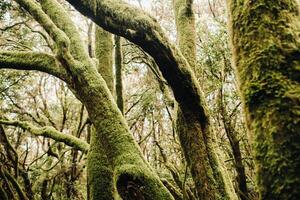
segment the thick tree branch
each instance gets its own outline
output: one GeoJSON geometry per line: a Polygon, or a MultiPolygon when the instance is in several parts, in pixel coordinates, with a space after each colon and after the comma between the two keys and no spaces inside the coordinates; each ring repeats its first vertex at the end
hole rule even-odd
{"type": "Polygon", "coordinates": [[[7,51],[1,51],[0,49],[0,69],[3,68],[22,70],[34,70],[44,72],[52,75],[64,81],[66,81],[69,79],[67,73],[67,72],[61,65],[54,56],[45,53],[29,52],[7,51]]]}
{"type": "Polygon", "coordinates": [[[91,19],[97,24],[106,30],[113,33],[124,37],[130,41],[140,46],[155,59],[164,77],[173,89],[174,95],[183,110],[194,113],[200,121],[204,129],[208,120],[203,106],[204,104],[199,85],[197,82],[195,77],[189,66],[188,62],[177,48],[169,42],[158,23],[153,17],[138,9],[121,1],[107,0],[66,0],[70,3],[80,12],[91,19]]]}
{"type": "Polygon", "coordinates": [[[42,136],[53,139],[56,141],[62,142],[69,146],[73,147],[86,153],[89,149],[89,144],[88,144],[84,141],[78,138],[71,135],[65,134],[58,131],[52,127],[48,127],[48,126],[40,128],[37,127],[27,122],[17,121],[0,120],[0,124],[6,125],[19,127],[23,129],[28,131],[37,136],[42,136]]]}

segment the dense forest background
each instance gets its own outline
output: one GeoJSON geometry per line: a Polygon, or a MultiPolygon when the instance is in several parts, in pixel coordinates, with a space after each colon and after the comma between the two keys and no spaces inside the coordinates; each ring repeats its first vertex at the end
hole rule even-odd
{"type": "Polygon", "coordinates": [[[300,101],[299,71],[300,63],[300,32],[299,1],[293,0],[277,1],[174,0],[135,0],[121,1],[105,0],[89,1],[79,0],[66,2],[62,0],[0,0],[0,11],[0,85],[0,199],[84,200],[119,199],[234,199],[249,200],[262,199],[277,200],[300,199],[300,186],[299,167],[300,123],[299,111],[300,101]]]}

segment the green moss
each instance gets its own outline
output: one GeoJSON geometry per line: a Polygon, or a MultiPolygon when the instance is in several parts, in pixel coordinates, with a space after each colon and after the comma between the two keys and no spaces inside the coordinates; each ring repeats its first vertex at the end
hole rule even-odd
{"type": "Polygon", "coordinates": [[[7,51],[0,51],[0,68],[10,68],[22,70],[36,70],[48,73],[62,80],[67,81],[69,80],[69,76],[68,76],[66,71],[54,56],[45,53],[31,52],[27,52],[7,51]]]}
{"type": "Polygon", "coordinates": [[[190,66],[194,71],[196,67],[196,35],[195,18],[192,6],[192,1],[180,0],[173,0],[174,7],[176,23],[177,33],[177,41],[179,45],[179,47],[184,56],[187,60],[189,62],[190,66]]]}
{"type": "Polygon", "coordinates": [[[87,46],[84,45],[83,41],[77,28],[74,24],[69,15],[62,6],[62,5],[55,0],[44,0],[40,2],[44,12],[49,16],[54,24],[62,31],[66,34],[69,40],[69,48],[67,49],[76,60],[82,61],[86,61],[89,57],[87,49],[87,46]]]}
{"type": "Polygon", "coordinates": [[[0,120],[0,124],[15,126],[21,127],[22,129],[27,130],[33,134],[37,136],[42,136],[53,139],[60,142],[63,142],[68,145],[84,152],[87,152],[89,149],[89,145],[84,141],[74,136],[67,134],[62,133],[58,131],[52,127],[45,127],[39,128],[27,122],[18,121],[14,121],[0,120]]]}
{"type": "Polygon", "coordinates": [[[116,168],[116,185],[118,189],[119,193],[123,199],[133,200],[138,199],[152,200],[161,199],[173,199],[170,194],[168,190],[160,190],[164,187],[161,182],[157,182],[158,176],[148,169],[149,168],[142,163],[139,165],[135,165],[125,164],[120,167],[116,168]],[[153,191],[157,191],[154,194],[153,191]]]}
{"type": "Polygon", "coordinates": [[[112,94],[114,94],[114,83],[113,64],[112,65],[113,57],[113,43],[112,34],[103,30],[102,28],[98,27],[96,27],[95,42],[95,55],[99,62],[98,66],[98,70],[101,75],[104,79],[108,87],[112,94]]]}
{"type": "Polygon", "coordinates": [[[257,182],[261,199],[299,199],[300,179],[297,173],[300,166],[299,149],[300,133],[300,117],[299,113],[300,97],[299,71],[300,61],[300,43],[299,4],[296,0],[274,1],[244,1],[244,3],[236,1],[231,1],[230,7],[231,13],[231,23],[232,39],[236,69],[239,79],[240,90],[246,110],[247,118],[247,123],[254,140],[254,146],[257,171],[257,182]]]}
{"type": "Polygon", "coordinates": [[[60,55],[64,49],[68,49],[70,47],[70,43],[69,39],[64,32],[59,29],[43,11],[39,5],[35,2],[31,0],[17,0],[17,4],[18,3],[30,13],[35,19],[37,21],[43,26],[45,30],[51,37],[56,43],[57,46],[60,53],[58,54],[60,55]]]}
{"type": "MultiPolygon", "coordinates": [[[[196,94],[199,95],[200,101],[198,102],[201,106],[201,115],[196,117],[194,116],[194,110],[189,112],[182,103],[178,104],[182,107],[178,109],[177,118],[177,124],[179,137],[184,154],[191,171],[199,198],[204,199],[229,199],[229,193],[234,190],[227,189],[233,186],[229,183],[226,189],[225,185],[222,168],[219,163],[218,158],[215,152],[215,147],[212,149],[214,133],[210,128],[209,117],[206,107],[205,97],[199,89],[196,94]]],[[[192,1],[178,0],[173,0],[177,31],[177,38],[180,49],[194,71],[196,67],[196,36],[195,19],[192,6],[192,1]]],[[[190,73],[188,67],[184,70],[186,74],[190,73]]]]}
{"type": "MultiPolygon", "coordinates": [[[[88,111],[90,117],[97,131],[92,135],[89,156],[89,160],[93,160],[95,161],[99,159],[99,145],[104,147],[104,152],[107,157],[109,163],[112,167],[115,179],[116,179],[124,173],[128,173],[126,166],[132,166],[130,173],[142,179],[144,176],[148,177],[145,182],[147,190],[154,196],[164,197],[159,199],[173,199],[167,190],[162,184],[157,176],[152,171],[150,167],[143,158],[138,146],[130,132],[126,124],[125,120],[114,101],[112,96],[107,87],[104,80],[93,67],[85,67],[86,70],[81,73],[80,76],[75,83],[75,88],[77,92],[77,96],[82,100],[88,111]]],[[[95,172],[97,171],[100,164],[99,162],[95,163],[89,162],[90,163],[88,170],[95,172]]]]}
{"type": "Polygon", "coordinates": [[[96,136],[95,132],[91,138],[91,148],[88,154],[87,167],[88,184],[90,189],[90,193],[89,195],[91,200],[101,200],[114,199],[114,198],[116,191],[113,180],[113,176],[114,176],[112,167],[108,161],[107,157],[102,145],[99,140],[96,136]]]}

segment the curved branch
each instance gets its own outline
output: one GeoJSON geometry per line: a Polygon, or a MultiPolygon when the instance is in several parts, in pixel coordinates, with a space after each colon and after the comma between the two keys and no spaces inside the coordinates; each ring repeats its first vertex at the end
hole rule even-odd
{"type": "Polygon", "coordinates": [[[106,0],[66,0],[71,4],[80,12],[91,19],[105,30],[124,37],[130,41],[140,46],[145,51],[152,56],[158,65],[164,77],[172,88],[176,99],[179,103],[182,109],[195,114],[204,128],[208,121],[206,112],[204,108],[204,99],[201,95],[200,87],[187,61],[179,50],[169,42],[166,36],[163,32],[156,19],[155,19],[141,10],[137,9],[130,5],[122,1],[106,0]]]}
{"type": "Polygon", "coordinates": [[[27,122],[17,121],[0,120],[0,124],[6,125],[19,127],[25,130],[27,130],[33,134],[37,136],[42,136],[53,139],[56,141],[62,142],[69,146],[73,147],[86,153],[89,149],[89,144],[88,144],[84,141],[78,138],[71,135],[65,134],[58,131],[52,127],[47,126],[40,128],[37,127],[27,122]]]}
{"type": "Polygon", "coordinates": [[[0,49],[0,69],[3,68],[15,69],[20,70],[35,70],[47,73],[52,75],[62,80],[67,82],[69,76],[68,76],[67,72],[54,56],[45,53],[31,52],[6,51],[1,51],[0,49]]]}

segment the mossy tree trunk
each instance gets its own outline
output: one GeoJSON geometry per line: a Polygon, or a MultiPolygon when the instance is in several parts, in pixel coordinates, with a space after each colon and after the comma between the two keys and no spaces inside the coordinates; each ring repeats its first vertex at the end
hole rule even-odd
{"type": "MultiPolygon", "coordinates": [[[[94,132],[91,136],[91,141],[93,149],[88,155],[88,171],[89,199],[92,200],[99,200],[114,199],[115,196],[117,196],[113,178],[113,169],[108,159],[102,143],[101,142],[101,138],[94,132]]],[[[114,89],[114,80],[113,76],[112,53],[113,48],[112,35],[101,28],[97,26],[95,32],[95,55],[98,60],[97,70],[101,75],[105,81],[108,88],[113,95],[114,89]]]]}
{"type": "Polygon", "coordinates": [[[276,0],[272,1],[262,0],[253,1],[247,0],[240,1],[232,0],[229,1],[231,41],[232,41],[233,59],[237,75],[239,79],[239,87],[245,109],[247,125],[251,136],[253,140],[257,174],[257,181],[260,197],[260,199],[268,199],[277,200],[281,199],[290,200],[300,199],[300,179],[299,175],[300,163],[300,88],[300,26],[299,1],[295,0],[276,0]]]}
{"type": "MultiPolygon", "coordinates": [[[[113,182],[118,192],[113,198],[118,199],[120,195],[124,199],[135,199],[156,200],[173,199],[172,195],[164,186],[157,175],[145,160],[127,125],[125,120],[122,114],[118,108],[102,76],[98,73],[96,63],[89,57],[88,52],[83,43],[78,32],[67,14],[59,3],[54,0],[42,0],[40,5],[31,0],[17,0],[17,2],[31,14],[44,28],[56,43],[57,53],[55,57],[50,55],[30,52],[0,52],[0,61],[1,67],[32,70],[32,69],[46,72],[56,76],[65,81],[77,97],[85,106],[89,114],[89,116],[96,130],[91,136],[90,146],[88,156],[88,170],[91,186],[90,191],[91,199],[103,199],[102,195],[98,191],[106,188],[99,188],[99,183],[101,183],[106,176],[98,176],[99,167],[103,167],[102,163],[97,162],[102,155],[98,147],[105,146],[104,151],[111,166],[114,179],[113,182]]],[[[110,195],[107,199],[111,199],[110,195]]]]}
{"type": "Polygon", "coordinates": [[[113,38],[112,34],[104,30],[100,27],[96,26],[95,37],[95,55],[99,62],[98,67],[98,71],[101,75],[105,81],[108,88],[113,95],[114,95],[115,91],[114,83],[113,62],[113,38]]]}
{"type": "MultiPolygon", "coordinates": [[[[178,108],[177,117],[177,130],[184,154],[191,171],[195,184],[198,195],[200,199],[228,199],[229,197],[226,190],[218,161],[214,151],[210,146],[212,141],[210,138],[214,137],[212,129],[210,126],[210,121],[208,112],[206,112],[204,96],[200,92],[201,97],[203,100],[202,105],[205,109],[203,114],[206,119],[201,124],[197,118],[193,117],[193,113],[186,112],[182,112],[180,107],[178,108]]],[[[173,0],[173,4],[175,13],[175,19],[177,31],[177,39],[179,47],[184,56],[187,60],[193,71],[196,69],[196,37],[195,18],[193,8],[193,0],[173,0]]]]}

